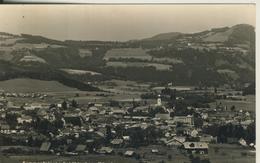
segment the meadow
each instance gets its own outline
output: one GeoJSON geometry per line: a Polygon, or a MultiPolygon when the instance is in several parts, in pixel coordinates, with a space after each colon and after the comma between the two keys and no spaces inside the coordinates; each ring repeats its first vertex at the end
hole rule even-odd
{"type": "Polygon", "coordinates": [[[141,48],[121,48],[117,49],[112,49],[107,51],[103,59],[105,60],[109,60],[111,58],[117,58],[115,59],[122,58],[132,58],[146,60],[151,60],[152,58],[153,57],[148,54],[147,54],[145,50],[141,48]]]}
{"type": "Polygon", "coordinates": [[[4,81],[0,81],[0,90],[4,90],[4,91],[17,93],[17,92],[21,93],[30,92],[58,92],[71,91],[75,91],[78,89],[74,88],[68,87],[56,81],[46,81],[33,79],[23,78],[18,78],[16,79],[12,79],[4,81]]]}
{"type": "Polygon", "coordinates": [[[110,61],[106,63],[106,66],[117,67],[155,67],[157,71],[158,70],[170,70],[172,66],[168,64],[153,63],[147,62],[123,62],[115,61],[117,62],[111,61],[110,61]]]}
{"type": "Polygon", "coordinates": [[[69,69],[60,69],[63,71],[69,74],[74,75],[83,75],[87,74],[92,75],[102,75],[100,73],[92,71],[83,70],[69,69]]]}
{"type": "MultiPolygon", "coordinates": [[[[219,103],[221,102],[223,106],[227,106],[227,108],[231,108],[234,105],[236,109],[237,110],[241,110],[255,112],[256,107],[255,104],[256,106],[255,100],[255,96],[253,95],[247,95],[246,98],[246,100],[225,100],[223,99],[219,100],[215,100],[219,103]]],[[[212,103],[210,103],[211,108],[215,108],[216,103],[214,102],[212,103]]]]}
{"type": "Polygon", "coordinates": [[[255,151],[253,151],[247,148],[242,148],[244,147],[234,144],[211,144],[209,147],[209,158],[211,162],[212,163],[251,163],[255,162],[255,151]]]}

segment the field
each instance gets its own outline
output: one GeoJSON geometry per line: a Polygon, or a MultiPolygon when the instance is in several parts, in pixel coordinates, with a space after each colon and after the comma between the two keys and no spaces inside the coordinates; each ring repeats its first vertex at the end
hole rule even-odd
{"type": "MultiPolygon", "coordinates": [[[[9,39],[0,39],[0,60],[4,60],[8,61],[12,60],[15,54],[11,54],[17,50],[26,49],[31,49],[42,50],[48,48],[48,47],[53,48],[58,48],[65,47],[59,45],[42,43],[38,44],[26,43],[17,43],[17,41],[22,40],[24,39],[22,38],[11,38],[9,39]]],[[[34,56],[26,56],[20,60],[25,62],[30,61],[45,63],[45,62],[46,61],[41,58],[34,56]]]]}
{"type": "Polygon", "coordinates": [[[221,69],[217,70],[218,73],[224,75],[226,75],[235,80],[239,78],[239,76],[235,71],[228,69],[221,69]]]}
{"type": "Polygon", "coordinates": [[[0,60],[3,60],[8,61],[12,60],[14,56],[11,54],[10,55],[11,51],[3,51],[1,47],[0,48],[0,60]]]}
{"type": "Polygon", "coordinates": [[[42,58],[35,56],[25,56],[19,60],[22,62],[33,62],[46,63],[46,61],[42,58]]]}
{"type": "Polygon", "coordinates": [[[2,39],[0,40],[0,44],[11,45],[15,44],[17,42],[15,41],[22,40],[24,39],[22,38],[18,38],[8,37],[10,38],[2,39]]]}
{"type": "Polygon", "coordinates": [[[254,163],[255,161],[255,151],[252,151],[248,149],[246,149],[238,145],[222,144],[211,144],[209,148],[209,158],[211,162],[212,163],[254,163]]]}
{"type": "Polygon", "coordinates": [[[229,30],[222,32],[217,32],[219,33],[210,32],[209,35],[208,33],[204,39],[203,37],[203,41],[212,42],[223,42],[227,40],[228,40],[229,35],[233,32],[233,29],[229,29],[229,30]]]}
{"type": "Polygon", "coordinates": [[[148,91],[148,89],[150,85],[145,83],[141,83],[141,84],[134,81],[115,80],[114,80],[114,79],[112,80],[101,82],[97,85],[94,86],[96,86],[103,90],[111,92],[115,94],[140,94],[144,92],[148,91]]]}
{"type": "MultiPolygon", "coordinates": [[[[146,161],[150,163],[157,163],[163,161],[166,163],[186,163],[190,162],[189,155],[181,152],[174,147],[168,147],[160,145],[151,145],[146,147],[134,148],[123,148],[125,149],[120,148],[116,149],[113,155],[99,155],[91,154],[76,156],[72,156],[68,157],[64,156],[48,155],[27,155],[5,156],[0,156],[0,163],[19,163],[23,161],[28,161],[26,162],[33,161],[38,162],[49,161],[50,163],[57,162],[61,162],[68,163],[73,161],[80,163],[86,162],[91,163],[103,162],[104,163],[122,163],[120,162],[129,163],[136,163],[141,160],[146,161]],[[123,156],[119,156],[118,153],[123,153],[127,150],[132,150],[140,155],[140,160],[133,158],[128,158],[123,156]],[[151,150],[154,149],[158,149],[160,153],[152,153],[151,150]],[[168,158],[170,154],[171,158],[168,158]]],[[[211,163],[251,163],[255,162],[255,152],[247,148],[244,148],[238,145],[224,144],[210,144],[209,149],[209,153],[205,155],[197,155],[198,157],[209,159],[211,163]]]]}
{"type": "Polygon", "coordinates": [[[152,57],[148,54],[147,54],[145,50],[140,48],[121,48],[119,49],[113,49],[108,51],[105,55],[104,60],[108,60],[111,58],[118,59],[123,58],[121,59],[131,58],[149,61],[151,61],[151,62],[141,62],[143,61],[137,62],[130,62],[112,61],[108,61],[105,66],[120,67],[154,67],[158,70],[170,70],[172,64],[182,63],[182,61],[175,58],[153,58],[152,57]],[[154,60],[154,62],[153,64],[152,59],[154,60]]]}
{"type": "Polygon", "coordinates": [[[79,55],[81,58],[88,57],[92,56],[92,52],[90,50],[86,49],[79,49],[79,55]]]}
{"type": "MultiPolygon", "coordinates": [[[[45,103],[56,103],[61,101],[64,99],[71,99],[69,100],[75,99],[78,103],[83,104],[87,104],[90,102],[95,102],[99,103],[108,102],[111,100],[126,101],[131,101],[135,98],[135,101],[141,100],[139,96],[143,93],[146,93],[149,89],[150,84],[143,83],[139,83],[132,81],[114,80],[110,80],[98,83],[93,86],[95,86],[105,91],[104,92],[84,91],[80,91],[74,88],[71,88],[61,84],[61,83],[54,81],[43,81],[32,79],[28,79],[18,78],[20,79],[15,79],[4,81],[0,81],[0,90],[4,90],[7,92],[21,93],[38,92],[44,93],[48,95],[48,97],[43,99],[35,98],[13,97],[9,97],[10,100],[14,102],[14,104],[32,103],[36,102],[45,103]]],[[[155,101],[152,102],[155,103],[155,101]]]]}
{"type": "Polygon", "coordinates": [[[49,44],[43,43],[39,44],[25,43],[17,43],[12,47],[15,49],[24,49],[22,48],[31,49],[39,49],[37,50],[48,48],[48,47],[53,48],[59,48],[64,47],[64,46],[53,44],[49,44]]]}
{"type": "MultiPolygon", "coordinates": [[[[227,100],[216,100],[218,103],[221,102],[223,106],[227,106],[229,108],[233,106],[234,105],[236,109],[237,110],[241,110],[242,108],[242,110],[255,112],[255,96],[253,95],[248,95],[247,94],[246,99],[245,101],[227,100]]],[[[216,103],[214,102],[215,103],[210,103],[211,108],[214,108],[216,103]]]]}
{"type": "Polygon", "coordinates": [[[175,58],[161,57],[163,58],[153,58],[153,62],[154,61],[165,64],[176,64],[183,63],[183,61],[179,59],[175,58]]]}
{"type": "Polygon", "coordinates": [[[178,163],[187,163],[189,162],[189,158],[180,152],[177,148],[173,147],[168,147],[161,145],[148,145],[150,146],[146,146],[135,149],[136,148],[123,149],[123,151],[130,150],[132,150],[141,155],[142,160],[146,161],[150,163],[157,163],[161,161],[163,161],[166,163],[173,163],[171,162],[178,163]],[[160,152],[156,153],[152,153],[151,151],[152,149],[156,149],[160,152]],[[172,158],[170,159],[168,158],[169,154],[172,158]]]}
{"type": "Polygon", "coordinates": [[[69,74],[74,75],[83,75],[87,74],[94,75],[100,75],[102,74],[92,71],[83,70],[69,69],[60,69],[63,71],[69,74]]]}
{"type": "Polygon", "coordinates": [[[81,163],[122,163],[135,163],[139,162],[134,159],[123,157],[118,156],[98,155],[94,155],[76,156],[72,156],[68,157],[64,156],[46,155],[20,155],[22,156],[16,155],[18,156],[8,156],[10,157],[4,156],[0,156],[0,162],[3,163],[33,163],[31,162],[41,163],[45,162],[52,163],[60,162],[65,163],[70,163],[74,162],[81,163]]]}
{"type": "MultiPolygon", "coordinates": [[[[171,87],[167,87],[173,90],[174,89],[176,89],[178,91],[189,91],[194,89],[194,86],[169,86],[171,87]]],[[[164,87],[153,87],[152,90],[159,91],[163,90],[164,89],[166,88],[164,87]]]]}
{"type": "MultiPolygon", "coordinates": [[[[132,101],[134,97],[136,101],[140,100],[140,95],[143,93],[147,92],[150,85],[145,83],[140,84],[134,81],[113,80],[109,80],[107,81],[100,82],[94,85],[95,86],[105,91],[106,92],[79,92],[79,97],[70,97],[70,99],[74,99],[78,101],[78,102],[82,104],[86,104],[89,102],[107,102],[111,100],[124,101],[132,101]],[[100,93],[101,94],[103,95],[101,97],[100,93]]],[[[54,95],[57,96],[57,95],[58,94],[54,95]]],[[[63,94],[65,93],[60,93],[63,94]]]]}
{"type": "Polygon", "coordinates": [[[119,67],[154,67],[158,70],[170,70],[171,66],[172,65],[164,64],[155,63],[139,62],[112,62],[110,61],[106,63],[106,66],[119,67]]]}
{"type": "Polygon", "coordinates": [[[19,78],[17,79],[13,79],[4,81],[0,81],[0,90],[4,90],[8,92],[17,92],[21,93],[26,92],[58,92],[71,91],[75,91],[78,89],[68,87],[58,82],[54,81],[46,81],[31,79],[19,78]]]}
{"type": "Polygon", "coordinates": [[[24,155],[10,156],[8,157],[4,156],[0,156],[0,160],[4,161],[3,162],[3,163],[12,162],[16,163],[17,162],[28,161],[33,161],[37,162],[48,161],[51,163],[58,162],[71,163],[73,160],[73,162],[84,163],[88,162],[89,163],[96,163],[100,162],[105,163],[136,163],[140,162],[141,159],[150,163],[157,163],[162,160],[166,163],[172,163],[170,162],[178,163],[182,163],[189,162],[189,158],[181,153],[180,152],[180,151],[175,148],[171,148],[160,145],[149,145],[151,146],[147,146],[138,148],[120,148],[114,149],[114,154],[112,155],[100,155],[90,154],[78,156],[72,156],[68,157],[64,156],[46,155],[24,155]],[[128,150],[131,150],[135,152],[140,155],[140,160],[137,160],[137,159],[133,157],[129,157],[119,156],[118,153],[126,153],[124,152],[128,150]],[[151,149],[158,149],[160,153],[153,153],[152,154],[151,149]],[[168,155],[171,155],[172,159],[168,159],[168,155]]]}
{"type": "Polygon", "coordinates": [[[111,58],[117,58],[115,59],[122,58],[133,58],[145,60],[150,60],[153,58],[148,54],[147,54],[145,50],[141,48],[120,48],[118,49],[114,49],[107,51],[107,52],[104,57],[105,60],[107,60],[111,58]]]}

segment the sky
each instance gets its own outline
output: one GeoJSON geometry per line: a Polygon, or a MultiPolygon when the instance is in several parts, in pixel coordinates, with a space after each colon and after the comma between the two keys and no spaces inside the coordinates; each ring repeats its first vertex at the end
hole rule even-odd
{"type": "Polygon", "coordinates": [[[49,38],[61,40],[103,40],[122,41],[146,38],[160,33],[171,32],[193,33],[217,27],[232,26],[238,24],[249,24],[255,26],[256,9],[255,5],[249,4],[226,4],[218,5],[214,4],[208,5],[197,4],[189,5],[185,4],[165,5],[160,5],[155,5],[0,5],[0,31],[16,34],[27,33],[25,34],[41,35],[49,38]]]}

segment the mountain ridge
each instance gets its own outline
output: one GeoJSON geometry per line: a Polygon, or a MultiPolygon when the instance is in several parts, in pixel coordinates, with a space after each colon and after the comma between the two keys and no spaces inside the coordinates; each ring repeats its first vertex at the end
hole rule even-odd
{"type": "Polygon", "coordinates": [[[0,61],[5,61],[6,63],[0,62],[0,67],[3,67],[0,79],[4,80],[17,77],[27,77],[44,80],[55,80],[61,82],[63,80],[68,81],[62,84],[73,86],[78,85],[85,90],[96,90],[95,88],[89,87],[88,82],[117,78],[127,80],[136,80],[158,82],[168,82],[175,81],[176,84],[186,84],[197,85],[202,82],[206,82],[210,85],[218,83],[222,84],[227,83],[243,83],[255,80],[255,31],[253,26],[245,24],[239,24],[231,27],[226,27],[214,28],[200,32],[192,33],[188,33],[173,32],[158,34],[149,38],[131,41],[122,42],[112,41],[76,41],[68,40],[62,41],[51,39],[41,36],[25,34],[18,35],[14,35],[6,33],[0,33],[0,61]],[[71,69],[93,71],[102,74],[98,76],[84,75],[83,76],[77,75],[64,74],[60,69],[71,69]],[[114,49],[118,49],[114,57],[105,60],[108,51],[115,53],[114,49]],[[128,56],[121,55],[119,51],[127,51],[128,56]],[[140,53],[132,54],[138,51],[140,53]],[[114,64],[108,64],[109,62],[114,64]],[[113,65],[118,64],[119,66],[113,65]]]}
{"type": "Polygon", "coordinates": [[[164,40],[168,40],[179,36],[180,35],[194,35],[205,32],[214,32],[225,29],[238,28],[250,28],[254,31],[255,27],[249,24],[237,24],[230,27],[229,26],[219,27],[215,28],[217,27],[212,28],[209,30],[203,30],[200,32],[193,32],[189,33],[181,32],[173,32],[175,31],[169,32],[164,32],[155,34],[150,37],[145,38],[141,39],[137,39],[125,41],[111,41],[93,40],[66,40],[62,41],[58,39],[53,39],[39,35],[28,34],[22,33],[19,35],[12,34],[8,32],[0,32],[0,35],[8,35],[12,36],[23,37],[31,39],[35,39],[36,43],[37,42],[37,38],[41,40],[42,38],[42,40],[46,39],[48,41],[52,41],[58,43],[65,43],[69,41],[88,42],[119,42],[138,41],[145,41],[164,40]]]}
{"type": "MultiPolygon", "coordinates": [[[[255,28],[251,25],[247,24],[237,24],[230,27],[226,26],[225,27],[213,28],[209,29],[211,30],[206,30],[199,32],[188,33],[178,32],[172,32],[160,33],[155,35],[148,38],[142,39],[139,40],[144,41],[153,41],[158,40],[156,41],[168,40],[172,39],[181,35],[195,35],[203,33],[216,32],[222,32],[227,30],[234,29],[236,30],[242,28],[248,30],[254,31],[255,28]]],[[[232,34],[231,32],[230,34],[232,34]]]]}

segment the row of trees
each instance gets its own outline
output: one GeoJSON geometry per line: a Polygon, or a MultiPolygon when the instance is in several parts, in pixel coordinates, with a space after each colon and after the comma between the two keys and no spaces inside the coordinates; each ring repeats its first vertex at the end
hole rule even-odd
{"type": "Polygon", "coordinates": [[[227,143],[228,138],[235,138],[239,139],[241,138],[245,139],[247,143],[255,143],[256,136],[255,127],[255,122],[254,122],[249,125],[248,125],[246,129],[244,128],[240,125],[235,125],[230,123],[225,125],[216,125],[216,124],[203,129],[205,133],[209,134],[213,136],[217,136],[218,137],[218,141],[222,143],[227,143]]]}
{"type": "Polygon", "coordinates": [[[123,136],[124,135],[129,135],[130,139],[129,145],[133,147],[139,147],[139,146],[151,144],[157,142],[157,139],[161,137],[162,136],[162,132],[154,127],[155,126],[149,126],[145,129],[140,128],[142,127],[137,127],[126,129],[121,125],[119,125],[115,127],[116,135],[113,135],[111,131],[111,127],[109,126],[106,127],[106,134],[105,141],[106,143],[110,142],[111,139],[117,137],[119,138],[123,136]]]}

